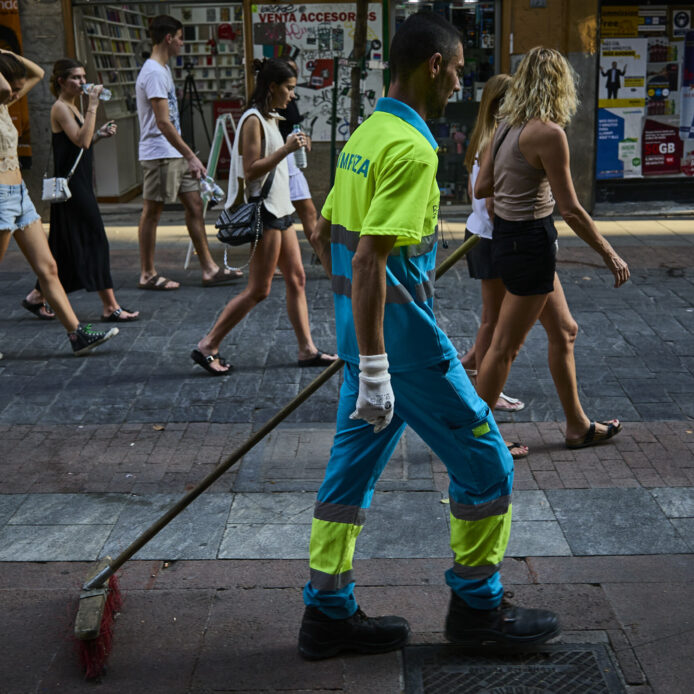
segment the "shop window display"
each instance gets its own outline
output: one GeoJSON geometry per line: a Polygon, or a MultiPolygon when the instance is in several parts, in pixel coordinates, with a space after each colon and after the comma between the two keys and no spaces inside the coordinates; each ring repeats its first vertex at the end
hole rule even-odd
{"type": "Polygon", "coordinates": [[[497,50],[495,36],[495,24],[497,16],[497,3],[492,1],[482,2],[466,2],[458,0],[453,2],[407,3],[396,7],[396,27],[411,14],[423,10],[441,14],[460,30],[464,46],[465,64],[460,93],[453,95],[442,118],[430,122],[429,126],[439,145],[439,165],[437,177],[441,194],[441,204],[469,204],[467,189],[468,175],[464,165],[468,136],[474,127],[482,91],[487,80],[497,72],[497,50]]]}

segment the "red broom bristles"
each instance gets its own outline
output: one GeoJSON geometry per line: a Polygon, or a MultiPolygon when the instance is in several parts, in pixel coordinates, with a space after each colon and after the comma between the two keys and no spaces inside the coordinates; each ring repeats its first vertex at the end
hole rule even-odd
{"type": "Polygon", "coordinates": [[[104,607],[99,636],[95,639],[85,640],[77,639],[76,645],[80,661],[85,673],[85,679],[93,679],[99,677],[103,672],[112,647],[113,627],[116,613],[122,608],[122,597],[115,573],[108,581],[108,591],[104,607]]]}

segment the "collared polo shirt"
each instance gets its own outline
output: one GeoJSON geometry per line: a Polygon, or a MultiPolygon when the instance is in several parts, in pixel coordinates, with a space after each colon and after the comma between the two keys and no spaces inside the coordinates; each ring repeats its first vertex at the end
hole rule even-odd
{"type": "Polygon", "coordinates": [[[321,212],[322,216],[331,223],[332,285],[334,296],[339,357],[348,362],[358,364],[359,353],[354,326],[351,300],[352,260],[361,235],[384,235],[397,237],[386,266],[386,302],[384,318],[384,336],[391,372],[402,371],[428,366],[456,356],[456,350],[435,322],[433,302],[439,193],[436,176],[438,162],[437,145],[421,116],[405,103],[391,98],[381,98],[375,111],[352,135],[338,158],[334,185],[321,212]]]}

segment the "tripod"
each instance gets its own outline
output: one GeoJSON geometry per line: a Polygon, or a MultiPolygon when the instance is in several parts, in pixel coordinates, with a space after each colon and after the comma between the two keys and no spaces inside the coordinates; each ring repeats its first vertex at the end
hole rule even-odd
{"type": "Polygon", "coordinates": [[[180,114],[182,119],[187,109],[189,116],[190,137],[188,139],[193,150],[196,151],[194,117],[194,108],[198,112],[201,117],[208,145],[211,145],[211,139],[207,124],[202,109],[202,103],[195,82],[192,70],[193,65],[187,62],[184,66],[187,70],[184,82],[182,97],[180,104],[180,114]]]}

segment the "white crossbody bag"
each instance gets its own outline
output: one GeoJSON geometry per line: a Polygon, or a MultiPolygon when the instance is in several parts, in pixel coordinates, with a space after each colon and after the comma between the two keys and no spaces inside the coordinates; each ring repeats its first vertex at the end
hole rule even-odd
{"type": "Polygon", "coordinates": [[[72,195],[68,184],[75,171],[84,152],[84,148],[81,148],[73,166],[66,177],[48,177],[48,162],[44,175],[42,193],[42,200],[50,202],[51,204],[64,202],[70,199],[72,195]]]}

